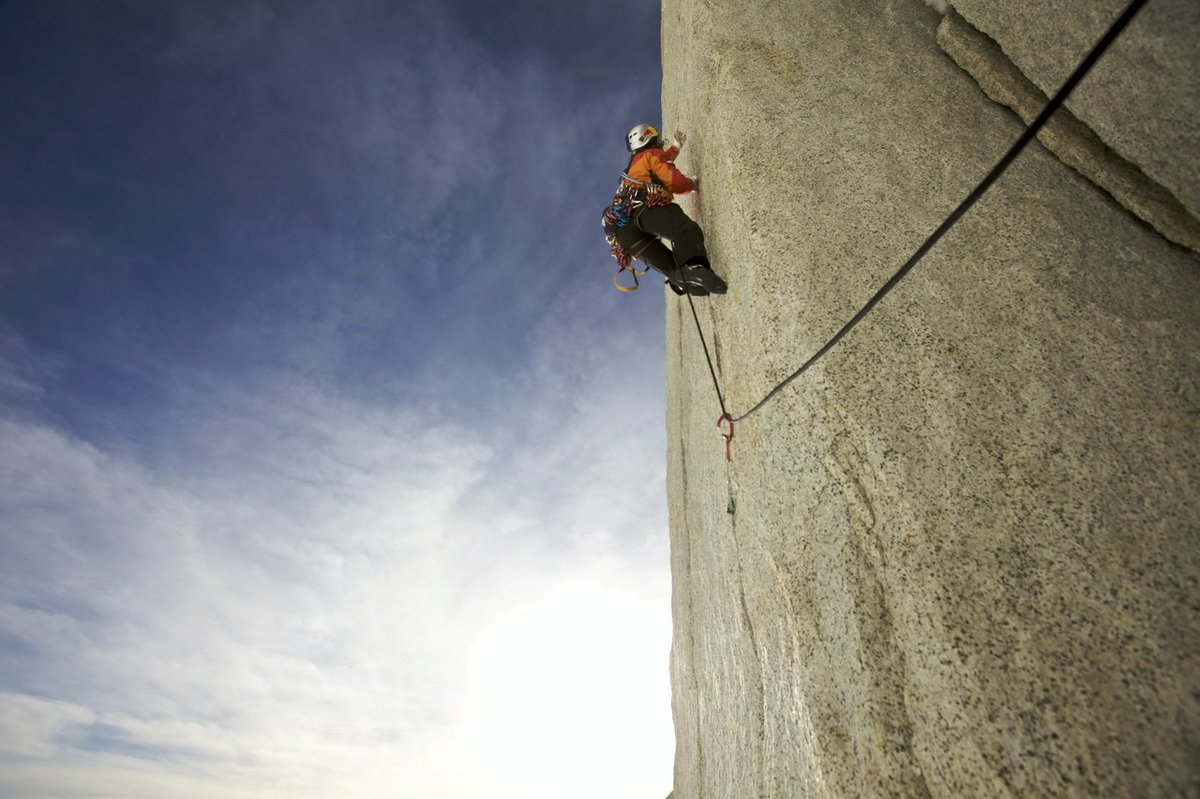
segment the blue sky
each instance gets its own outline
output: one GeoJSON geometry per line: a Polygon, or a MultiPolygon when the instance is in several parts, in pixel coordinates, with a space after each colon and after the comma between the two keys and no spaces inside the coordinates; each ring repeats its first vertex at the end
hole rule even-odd
{"type": "Polygon", "coordinates": [[[61,1],[0,4],[0,514],[0,795],[7,797],[617,797],[659,799],[670,790],[672,746],[667,677],[670,619],[664,482],[662,300],[656,287],[630,296],[615,293],[598,217],[625,162],[623,134],[636,121],[659,122],[658,4],[642,0],[581,4],[541,2],[61,1]]]}

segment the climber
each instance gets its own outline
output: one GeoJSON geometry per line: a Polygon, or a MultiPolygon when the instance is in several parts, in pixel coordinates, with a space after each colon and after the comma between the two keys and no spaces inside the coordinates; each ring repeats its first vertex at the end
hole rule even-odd
{"type": "Polygon", "coordinates": [[[665,147],[656,128],[641,123],[627,133],[627,146],[631,157],[611,206],[604,213],[603,223],[608,241],[621,270],[631,268],[631,259],[637,258],[663,274],[671,288],[678,294],[705,295],[726,293],[726,283],[711,269],[701,229],[673,200],[675,194],[685,194],[698,189],[698,179],[686,176],[673,164],[687,138],[683,133],[677,133],[669,147],[665,147]],[[670,240],[671,249],[662,244],[661,238],[670,240]]]}

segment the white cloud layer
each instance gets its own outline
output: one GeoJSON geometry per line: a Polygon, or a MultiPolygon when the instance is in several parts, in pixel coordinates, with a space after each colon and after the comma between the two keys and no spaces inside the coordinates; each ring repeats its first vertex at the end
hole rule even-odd
{"type": "Polygon", "coordinates": [[[0,795],[30,797],[523,797],[620,797],[658,799],[668,791],[672,749],[667,686],[669,607],[660,420],[643,381],[661,368],[656,354],[638,354],[632,334],[612,335],[624,357],[586,356],[561,343],[596,334],[584,306],[552,312],[533,334],[537,357],[476,424],[364,402],[280,373],[257,385],[180,395],[206,398],[177,408],[177,450],[158,453],[152,468],[131,452],[107,451],[41,421],[0,421],[0,482],[3,564],[0,568],[0,736],[0,795]]]}
{"type": "MultiPolygon", "coordinates": [[[[670,789],[673,749],[668,687],[669,603],[659,299],[652,287],[630,299],[608,289],[609,260],[589,179],[609,168],[600,140],[612,134],[615,182],[632,108],[656,104],[654,81],[631,89],[617,72],[564,89],[563,66],[517,48],[498,60],[434,4],[251,1],[230,6],[186,4],[145,15],[170,27],[130,44],[126,72],[96,81],[71,59],[47,57],[111,125],[119,117],[107,166],[90,157],[104,139],[43,153],[52,174],[98,191],[78,218],[36,214],[1,229],[0,275],[40,299],[0,325],[0,797],[27,799],[475,799],[661,799],[670,789]],[[115,213],[133,197],[132,218],[115,213]]],[[[128,33],[110,10],[72,15],[72,25],[128,33]]],[[[80,33],[96,52],[78,63],[108,70],[110,49],[80,33]]],[[[31,170],[24,185],[75,194],[31,170]]]]}

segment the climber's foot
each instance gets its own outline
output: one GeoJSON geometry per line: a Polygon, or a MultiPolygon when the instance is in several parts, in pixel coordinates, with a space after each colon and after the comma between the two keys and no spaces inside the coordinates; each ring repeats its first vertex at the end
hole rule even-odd
{"type": "Polygon", "coordinates": [[[678,270],[677,280],[692,294],[695,287],[703,290],[705,294],[724,294],[727,290],[727,284],[714,272],[706,264],[686,264],[678,270]]]}
{"type": "Polygon", "coordinates": [[[685,284],[677,279],[668,279],[665,284],[676,294],[680,296],[686,295],[699,296],[707,296],[710,292],[701,286],[685,284]]]}

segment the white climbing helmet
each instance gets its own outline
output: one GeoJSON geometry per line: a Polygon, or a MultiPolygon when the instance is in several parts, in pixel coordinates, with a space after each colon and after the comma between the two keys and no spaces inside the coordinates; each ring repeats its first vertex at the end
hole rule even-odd
{"type": "Polygon", "coordinates": [[[627,146],[630,152],[634,152],[656,141],[659,135],[657,130],[652,126],[644,124],[639,124],[630,129],[627,135],[627,146]]]}

